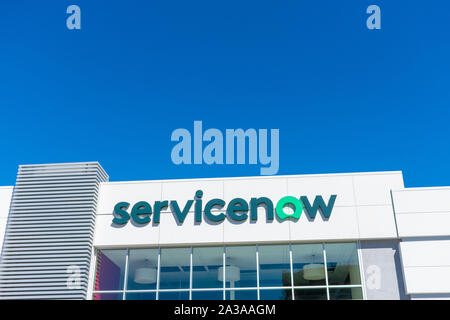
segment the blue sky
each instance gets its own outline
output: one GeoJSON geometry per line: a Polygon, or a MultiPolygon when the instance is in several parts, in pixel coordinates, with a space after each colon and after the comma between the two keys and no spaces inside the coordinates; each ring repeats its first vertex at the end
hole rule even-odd
{"type": "Polygon", "coordinates": [[[170,160],[171,132],[178,127],[192,130],[194,120],[202,120],[204,128],[280,128],[280,174],[295,174],[403,170],[407,187],[450,185],[449,121],[450,117],[450,48],[448,18],[450,3],[446,1],[370,1],[358,0],[336,1],[235,1],[78,1],[15,1],[0,3],[0,105],[1,109],[0,144],[0,185],[13,185],[18,164],[88,161],[99,161],[113,180],[134,180],[259,175],[260,165],[175,166],[170,160]],[[74,3],[81,7],[82,30],[71,31],[66,28],[66,7],[74,3]],[[366,29],[366,7],[371,4],[380,5],[382,17],[382,30],[366,29]]]}

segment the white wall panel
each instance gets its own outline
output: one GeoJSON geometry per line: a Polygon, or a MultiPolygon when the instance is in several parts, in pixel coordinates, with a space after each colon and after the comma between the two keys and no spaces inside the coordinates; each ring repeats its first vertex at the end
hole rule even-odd
{"type": "Polygon", "coordinates": [[[298,221],[289,223],[291,238],[294,241],[331,240],[337,240],[358,239],[359,237],[356,207],[336,207],[328,220],[324,220],[319,212],[314,221],[310,221],[304,213],[303,213],[298,221]]]}
{"type": "Polygon", "coordinates": [[[11,199],[12,197],[13,187],[0,187],[0,219],[3,218],[7,218],[9,213],[11,199]]]}
{"type": "Polygon", "coordinates": [[[393,191],[393,192],[396,214],[409,213],[419,213],[442,212],[448,212],[450,215],[450,188],[446,187],[447,188],[416,188],[393,191]]]}
{"type": "Polygon", "coordinates": [[[432,294],[441,293],[450,293],[450,277],[448,276],[450,273],[450,266],[437,266],[433,267],[405,267],[404,270],[405,282],[407,294],[423,294],[428,293],[432,294]]]}
{"type": "Polygon", "coordinates": [[[287,192],[287,180],[284,178],[245,178],[241,179],[229,179],[224,180],[224,199],[227,203],[234,198],[242,198],[248,201],[253,197],[269,197],[273,201],[275,206],[278,200],[283,197],[288,195],[287,192]]]}
{"type": "Polygon", "coordinates": [[[395,191],[392,192],[394,203],[399,234],[399,236],[404,238],[409,237],[446,236],[450,236],[450,188],[414,188],[395,191]]]}
{"type": "Polygon", "coordinates": [[[422,240],[418,239],[417,240],[401,241],[400,248],[405,277],[405,283],[408,294],[439,293],[450,293],[450,262],[450,239],[442,239],[430,240],[426,239],[422,240]]]}
{"type": "Polygon", "coordinates": [[[271,222],[266,222],[266,218],[261,214],[256,222],[250,222],[249,219],[241,223],[234,222],[228,220],[224,221],[224,239],[225,243],[230,243],[251,242],[255,243],[260,242],[266,242],[289,241],[289,221],[279,222],[275,219],[271,222]]]}
{"type": "MultiPolygon", "coordinates": [[[[193,200],[197,190],[203,190],[203,195],[202,200],[204,205],[210,200],[216,198],[223,199],[223,180],[191,180],[185,181],[181,180],[177,180],[171,181],[169,180],[162,183],[162,200],[176,200],[181,209],[185,204],[189,200],[193,200]]],[[[194,206],[193,204],[190,211],[194,211],[194,206]]]]}
{"type": "Polygon", "coordinates": [[[393,173],[366,174],[356,175],[353,177],[355,190],[356,202],[357,205],[387,205],[392,203],[390,189],[395,190],[403,188],[403,178],[401,172],[391,172],[393,173]]]}
{"type": "Polygon", "coordinates": [[[395,225],[390,196],[391,187],[403,186],[402,175],[398,172],[385,172],[379,173],[282,176],[184,180],[178,180],[102,183],[100,190],[98,214],[107,214],[108,218],[100,217],[98,221],[95,242],[97,246],[116,244],[124,246],[155,243],[154,237],[157,232],[160,245],[179,243],[214,243],[221,241],[236,243],[245,242],[347,240],[396,237],[395,225]],[[299,197],[305,195],[313,202],[315,196],[322,195],[326,203],[332,194],[338,195],[329,221],[324,221],[321,214],[317,214],[315,221],[309,221],[304,211],[298,222],[288,221],[281,222],[275,219],[272,223],[266,223],[265,210],[260,207],[257,223],[246,221],[242,223],[231,222],[227,220],[213,226],[203,220],[201,225],[190,226],[190,220],[193,220],[193,206],[183,225],[177,225],[169,209],[162,214],[158,232],[152,227],[137,228],[130,223],[120,232],[114,229],[108,236],[111,225],[113,206],[120,201],[135,203],[139,201],[146,201],[153,205],[154,201],[165,200],[177,200],[180,206],[184,206],[187,200],[194,200],[195,191],[200,189],[204,192],[203,205],[212,198],[221,198],[228,204],[231,199],[239,197],[248,201],[253,197],[269,197],[273,202],[275,207],[279,199],[287,195],[299,197]]]}
{"type": "Polygon", "coordinates": [[[5,234],[8,215],[9,214],[10,204],[12,196],[13,188],[14,187],[0,187],[0,257],[5,234]]]}
{"type": "Polygon", "coordinates": [[[450,235],[450,213],[413,213],[409,214],[397,214],[396,217],[398,228],[399,237],[403,238],[412,237],[446,236],[450,235]]]}
{"type": "Polygon", "coordinates": [[[450,195],[450,188],[416,188],[392,191],[399,236],[404,239],[400,244],[402,263],[404,269],[406,290],[410,294],[416,294],[423,298],[422,294],[433,294],[450,293],[450,254],[450,237],[450,207],[449,203],[450,195]]]}
{"type": "Polygon", "coordinates": [[[194,222],[194,214],[191,213],[187,215],[185,221],[180,226],[171,213],[161,215],[160,232],[160,246],[169,245],[183,245],[213,243],[223,243],[223,230],[224,228],[223,223],[211,223],[204,220],[198,224],[194,222]]]}
{"type": "Polygon", "coordinates": [[[373,239],[392,238],[396,238],[397,236],[396,226],[395,222],[393,208],[391,204],[386,206],[359,206],[357,209],[359,228],[359,235],[361,239],[373,239]]]}
{"type": "Polygon", "coordinates": [[[100,247],[109,247],[116,246],[114,247],[137,246],[143,245],[152,246],[157,246],[159,242],[159,226],[153,226],[151,223],[144,226],[137,226],[130,223],[123,226],[112,226],[112,217],[111,213],[106,215],[97,215],[96,220],[96,227],[94,239],[95,246],[100,247]]]}
{"type": "Polygon", "coordinates": [[[316,195],[322,195],[324,200],[328,201],[329,197],[334,194],[337,195],[335,203],[335,206],[354,206],[355,202],[352,175],[340,175],[336,176],[332,176],[328,177],[320,176],[293,177],[287,179],[288,189],[289,195],[302,196],[307,196],[312,202],[316,195]]]}
{"type": "Polygon", "coordinates": [[[6,230],[7,218],[0,218],[0,257],[1,259],[1,254],[5,233],[6,230]]]}
{"type": "Polygon", "coordinates": [[[109,213],[107,214],[112,214],[115,205],[119,202],[128,202],[132,205],[139,201],[147,201],[153,206],[154,201],[158,201],[161,200],[162,188],[162,184],[159,182],[150,182],[147,181],[143,182],[118,182],[102,183],[100,186],[99,195],[99,199],[97,207],[97,213],[102,214],[109,213]]]}
{"type": "Polygon", "coordinates": [[[405,267],[414,267],[437,266],[450,266],[450,239],[445,240],[426,240],[402,241],[400,244],[402,256],[402,262],[405,267]]]}

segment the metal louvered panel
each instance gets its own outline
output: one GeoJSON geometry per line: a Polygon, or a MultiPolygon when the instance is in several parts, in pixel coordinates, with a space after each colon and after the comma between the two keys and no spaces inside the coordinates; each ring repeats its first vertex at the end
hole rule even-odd
{"type": "Polygon", "coordinates": [[[108,181],[108,176],[98,162],[28,165],[19,166],[16,184],[12,198],[0,264],[0,299],[86,299],[96,211],[99,183],[108,181]],[[79,281],[75,278],[79,270],[79,281]]]}

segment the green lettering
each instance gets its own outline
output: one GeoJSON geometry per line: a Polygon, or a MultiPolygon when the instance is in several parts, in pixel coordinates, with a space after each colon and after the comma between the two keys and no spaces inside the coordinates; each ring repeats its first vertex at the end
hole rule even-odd
{"type": "Polygon", "coordinates": [[[295,219],[299,219],[303,209],[303,206],[299,199],[296,198],[291,196],[288,196],[281,198],[278,202],[276,206],[276,212],[278,217],[282,220],[288,219],[289,218],[295,219]],[[292,214],[286,214],[284,211],[284,207],[289,204],[290,204],[294,206],[294,213],[292,214]]]}

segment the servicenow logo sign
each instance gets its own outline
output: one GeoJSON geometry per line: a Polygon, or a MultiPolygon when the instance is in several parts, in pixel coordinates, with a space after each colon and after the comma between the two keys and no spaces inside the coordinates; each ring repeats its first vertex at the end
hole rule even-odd
{"type": "Polygon", "coordinates": [[[141,225],[150,223],[159,224],[161,211],[170,207],[170,209],[178,221],[182,224],[190,212],[194,214],[194,221],[199,224],[204,219],[214,222],[221,222],[226,218],[238,222],[242,222],[250,218],[251,221],[257,221],[258,217],[257,212],[259,206],[265,208],[266,216],[267,221],[274,220],[274,211],[280,221],[288,219],[297,221],[303,212],[308,215],[311,220],[314,220],[319,210],[322,214],[324,219],[328,219],[331,215],[337,195],[331,195],[326,203],[322,196],[318,195],[313,199],[309,199],[305,196],[296,197],[290,196],[283,197],[277,201],[275,207],[273,201],[267,197],[251,198],[250,203],[242,198],[234,198],[228,203],[221,199],[214,199],[210,200],[204,204],[202,199],[203,195],[203,190],[197,190],[193,200],[188,200],[181,208],[176,200],[155,201],[153,205],[143,200],[133,204],[126,202],[120,202],[115,205],[113,215],[113,224],[120,225],[125,225],[131,220],[135,223],[141,225]]]}

